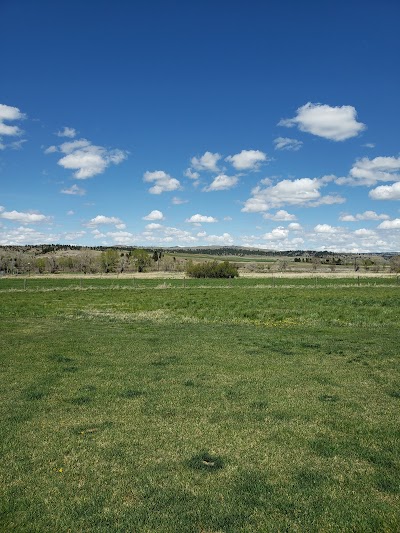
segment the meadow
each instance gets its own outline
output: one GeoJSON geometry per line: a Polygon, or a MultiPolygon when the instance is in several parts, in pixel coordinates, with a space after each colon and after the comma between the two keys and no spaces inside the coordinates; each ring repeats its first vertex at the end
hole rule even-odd
{"type": "Polygon", "coordinates": [[[0,531],[221,533],[298,531],[303,532],[396,532],[400,530],[400,432],[399,319],[400,287],[395,279],[333,279],[143,280],[0,279],[1,464],[0,531]]]}

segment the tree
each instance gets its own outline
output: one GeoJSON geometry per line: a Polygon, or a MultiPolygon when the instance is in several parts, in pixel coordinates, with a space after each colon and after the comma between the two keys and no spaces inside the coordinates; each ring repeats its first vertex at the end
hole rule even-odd
{"type": "Polygon", "coordinates": [[[231,278],[238,277],[238,268],[227,261],[220,263],[216,261],[199,263],[195,264],[190,260],[187,265],[186,272],[189,277],[200,278],[231,278]]]}
{"type": "Polygon", "coordinates": [[[393,256],[390,260],[390,267],[391,271],[396,273],[400,273],[400,255],[395,255],[397,256],[393,256]]]}
{"type": "Polygon", "coordinates": [[[137,269],[138,272],[144,272],[146,267],[150,265],[151,263],[151,258],[147,252],[145,250],[141,249],[135,249],[132,254],[132,260],[137,269]]]}
{"type": "Polygon", "coordinates": [[[102,268],[105,273],[115,272],[119,263],[119,259],[120,259],[118,251],[115,249],[108,249],[101,253],[100,260],[102,268]]]}

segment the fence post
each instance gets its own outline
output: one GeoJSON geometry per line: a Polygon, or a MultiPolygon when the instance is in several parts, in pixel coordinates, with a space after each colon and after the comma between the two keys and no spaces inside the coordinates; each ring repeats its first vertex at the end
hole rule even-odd
{"type": "Polygon", "coordinates": [[[24,290],[26,290],[27,282],[26,278],[24,278],[24,290]]]}
{"type": "Polygon", "coordinates": [[[82,289],[82,280],[80,277],[80,281],[79,288],[82,289]]]}
{"type": "Polygon", "coordinates": [[[184,289],[186,285],[185,284],[185,276],[183,279],[183,287],[184,289]]]}

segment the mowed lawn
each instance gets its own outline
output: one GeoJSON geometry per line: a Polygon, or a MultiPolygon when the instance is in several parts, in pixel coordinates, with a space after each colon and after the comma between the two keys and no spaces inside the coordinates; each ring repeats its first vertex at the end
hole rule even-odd
{"type": "Polygon", "coordinates": [[[248,287],[216,288],[156,288],[108,290],[103,288],[50,290],[0,290],[1,503],[0,530],[7,532],[230,532],[398,532],[400,528],[400,420],[399,333],[400,287],[248,287]]]}

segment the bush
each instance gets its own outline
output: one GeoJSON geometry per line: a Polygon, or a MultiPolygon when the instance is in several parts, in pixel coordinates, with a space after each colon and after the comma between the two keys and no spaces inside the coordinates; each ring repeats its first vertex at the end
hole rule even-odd
{"type": "Polygon", "coordinates": [[[216,261],[200,263],[194,264],[191,260],[187,266],[186,273],[189,277],[198,278],[233,278],[239,276],[237,267],[231,264],[227,261],[220,263],[216,261]]]}

